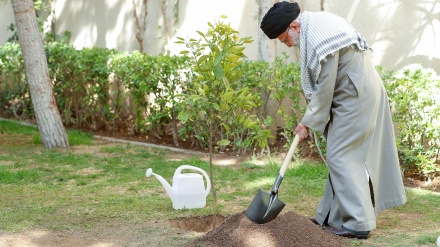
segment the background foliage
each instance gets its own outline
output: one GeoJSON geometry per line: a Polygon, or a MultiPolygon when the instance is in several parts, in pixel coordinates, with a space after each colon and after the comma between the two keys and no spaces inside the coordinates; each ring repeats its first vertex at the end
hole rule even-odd
{"type": "MultiPolygon", "coordinates": [[[[69,34],[59,37],[47,36],[45,48],[55,95],[64,124],[80,129],[102,130],[128,133],[134,135],[154,135],[160,137],[172,134],[176,147],[182,140],[191,140],[200,147],[207,147],[208,131],[207,126],[211,126],[214,140],[219,151],[229,148],[240,154],[251,152],[270,152],[268,144],[279,133],[290,143],[292,132],[304,110],[299,80],[300,70],[299,65],[289,62],[286,53],[272,62],[246,60],[242,53],[250,39],[239,39],[237,31],[222,23],[210,24],[206,32],[199,32],[200,39],[181,40],[188,50],[179,56],[163,55],[153,56],[135,51],[130,53],[104,48],[93,48],[77,50],[67,42],[69,34]],[[208,120],[207,111],[213,111],[215,117],[208,120]]],[[[438,175],[439,169],[440,131],[439,117],[440,109],[439,79],[434,71],[413,65],[394,72],[379,68],[389,94],[396,130],[397,143],[403,168],[407,170],[414,170],[428,176],[438,175]]],[[[27,87],[23,61],[19,45],[13,41],[0,47],[0,109],[3,114],[23,119],[34,119],[29,91],[27,87]]],[[[322,148],[323,138],[316,144],[322,148]]]]}
{"type": "MultiPolygon", "coordinates": [[[[194,60],[185,55],[178,56],[164,55],[153,56],[136,51],[129,53],[103,48],[94,48],[77,50],[66,41],[68,36],[48,39],[45,46],[51,78],[57,103],[65,125],[81,129],[120,131],[135,135],[140,134],[155,135],[160,137],[172,133],[177,146],[179,140],[195,139],[200,147],[207,147],[206,132],[200,124],[206,116],[196,114],[189,117],[190,113],[222,108],[222,115],[217,114],[212,125],[219,130],[214,138],[218,140],[230,141],[230,147],[240,153],[244,153],[249,150],[267,150],[268,139],[271,135],[269,129],[275,126],[274,120],[281,113],[288,117],[281,103],[289,86],[293,93],[287,97],[299,97],[298,85],[299,69],[298,65],[289,63],[286,56],[278,59],[273,64],[245,60],[242,52],[245,48],[242,44],[251,42],[250,38],[237,43],[235,30],[222,24],[217,26],[211,25],[211,29],[202,35],[211,39],[210,43],[193,48],[201,51],[207,47],[212,48],[212,54],[204,55],[194,60]],[[268,100],[275,100],[282,111],[269,113],[264,108],[268,100]],[[179,121],[176,116],[180,112],[183,117],[186,111],[188,121],[179,121]],[[189,94],[196,96],[191,103],[181,97],[189,94]],[[202,101],[196,101],[203,91],[207,97],[202,101]],[[261,77],[257,85],[253,82],[256,75],[261,77]],[[214,85],[206,85],[207,79],[213,79],[214,85]],[[200,110],[189,108],[189,103],[200,110]],[[222,125],[217,121],[220,117],[222,125]]],[[[17,118],[34,119],[29,91],[27,87],[20,48],[18,44],[12,42],[0,47],[0,105],[3,113],[12,115],[17,118]]],[[[292,108],[299,110],[298,99],[292,108]]]]}
{"type": "Polygon", "coordinates": [[[397,126],[398,131],[396,143],[399,150],[402,163],[404,169],[416,169],[427,175],[435,175],[440,169],[438,162],[440,147],[440,80],[433,70],[424,68],[419,64],[407,66],[396,72],[385,72],[381,69],[383,76],[385,85],[388,91],[390,103],[392,108],[394,122],[397,126]]]}

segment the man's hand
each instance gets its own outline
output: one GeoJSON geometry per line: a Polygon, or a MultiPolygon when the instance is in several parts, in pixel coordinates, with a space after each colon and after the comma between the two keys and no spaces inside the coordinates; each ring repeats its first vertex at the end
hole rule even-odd
{"type": "Polygon", "coordinates": [[[301,123],[299,123],[297,127],[295,129],[293,133],[293,134],[297,135],[295,134],[299,135],[300,141],[302,141],[302,140],[307,138],[308,136],[308,127],[307,127],[301,123]]]}

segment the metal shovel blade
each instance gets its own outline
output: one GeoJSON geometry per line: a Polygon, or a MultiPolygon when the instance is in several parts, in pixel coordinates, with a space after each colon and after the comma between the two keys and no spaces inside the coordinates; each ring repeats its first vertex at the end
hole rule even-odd
{"type": "Polygon", "coordinates": [[[281,212],[285,205],[283,202],[278,199],[278,194],[274,193],[264,192],[263,190],[259,189],[256,195],[247,210],[246,210],[245,214],[251,221],[259,224],[263,224],[268,222],[276,218],[280,212],[281,212]]]}
{"type": "Polygon", "coordinates": [[[260,189],[259,190],[248,208],[245,213],[245,214],[251,221],[259,224],[263,224],[268,222],[276,218],[283,208],[286,205],[278,199],[278,190],[281,183],[284,177],[279,173],[275,181],[270,193],[265,192],[260,189]]]}
{"type": "Polygon", "coordinates": [[[245,214],[251,221],[259,224],[263,224],[275,219],[285,206],[283,202],[278,199],[278,190],[282,181],[288,165],[299,142],[299,137],[300,136],[296,135],[283,162],[281,168],[270,192],[271,193],[265,192],[260,189],[259,190],[248,208],[245,213],[245,214]]]}

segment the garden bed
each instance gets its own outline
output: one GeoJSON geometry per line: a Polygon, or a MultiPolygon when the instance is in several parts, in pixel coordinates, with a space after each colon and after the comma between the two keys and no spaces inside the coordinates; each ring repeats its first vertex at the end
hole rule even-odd
{"type": "MultiPolygon", "coordinates": [[[[92,133],[96,135],[113,138],[117,140],[118,139],[152,144],[175,148],[175,146],[171,135],[159,138],[160,137],[152,136],[145,137],[145,135],[130,135],[123,133],[99,131],[92,133]]],[[[420,188],[440,193],[440,176],[437,176],[429,178],[424,177],[414,171],[406,171],[403,180],[405,187],[414,188],[420,188]]],[[[213,155],[214,163],[219,164],[223,164],[222,160],[229,160],[233,159],[241,161],[245,161],[253,155],[251,151],[244,155],[237,155],[232,150],[228,150],[221,153],[217,152],[213,155]]],[[[311,149],[309,144],[305,141],[298,144],[297,152],[300,158],[309,159],[316,161],[321,161],[321,158],[317,152],[311,149]]],[[[273,154],[283,157],[287,149],[283,147],[284,143],[282,137],[278,137],[275,144],[270,145],[270,149],[273,154]]],[[[197,147],[190,139],[186,141],[180,141],[178,148],[191,151],[203,152],[208,156],[208,150],[197,147]]],[[[232,165],[240,165],[235,163],[232,165]]]]}

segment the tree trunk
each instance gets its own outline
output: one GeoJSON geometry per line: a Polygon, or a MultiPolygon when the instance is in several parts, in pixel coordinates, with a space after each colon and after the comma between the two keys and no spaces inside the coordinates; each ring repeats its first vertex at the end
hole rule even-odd
{"type": "Polygon", "coordinates": [[[173,140],[174,144],[176,147],[179,146],[178,137],[178,132],[177,125],[178,121],[177,116],[178,114],[175,108],[174,103],[171,109],[171,118],[172,116],[171,123],[173,140]]]}
{"type": "MultiPolygon", "coordinates": [[[[258,28],[258,60],[261,60],[269,62],[274,62],[277,54],[277,45],[276,43],[277,39],[272,40],[268,38],[260,28],[258,28]]],[[[258,25],[260,25],[262,20],[264,16],[273,5],[279,1],[277,0],[258,0],[259,9],[258,17],[259,15],[258,21],[258,25]]],[[[273,105],[269,103],[269,107],[262,110],[262,114],[266,117],[270,111],[272,113],[271,105],[273,105]]],[[[276,137],[276,125],[274,125],[269,127],[271,131],[271,135],[276,137]]],[[[262,90],[262,98],[266,97],[270,100],[273,100],[268,97],[268,91],[262,90]]],[[[276,138],[268,140],[269,144],[274,144],[276,138]]]]}
{"type": "MultiPolygon", "coordinates": [[[[270,62],[274,62],[277,52],[276,39],[272,40],[268,38],[260,28],[258,28],[258,60],[262,60],[270,62]]],[[[262,20],[264,16],[267,12],[278,0],[258,0],[259,10],[258,17],[259,15],[258,21],[258,25],[260,25],[262,20]]]]}
{"type": "Polygon", "coordinates": [[[213,207],[213,216],[212,227],[213,229],[216,225],[216,221],[217,205],[217,195],[216,195],[214,179],[213,174],[213,165],[212,161],[213,151],[213,130],[212,121],[209,121],[209,141],[208,145],[209,149],[209,158],[210,172],[211,188],[214,200],[213,207]]]}
{"type": "Polygon", "coordinates": [[[43,42],[38,25],[35,11],[32,0],[12,0],[12,3],[19,40],[23,56],[25,68],[36,118],[43,145],[47,148],[61,147],[66,148],[69,146],[67,135],[60,116],[53,92],[52,86],[50,80],[46,56],[44,51],[43,42]]]}
{"type": "Polygon", "coordinates": [[[141,4],[141,8],[144,10],[143,15],[138,16],[137,11],[137,7],[135,1],[136,0],[132,0],[133,10],[133,14],[135,19],[136,31],[136,38],[139,44],[139,50],[142,54],[143,52],[143,47],[144,49],[143,40],[143,36],[145,32],[146,28],[147,8],[147,0],[143,0],[141,4]],[[143,20],[142,25],[139,19],[143,20]]]}

